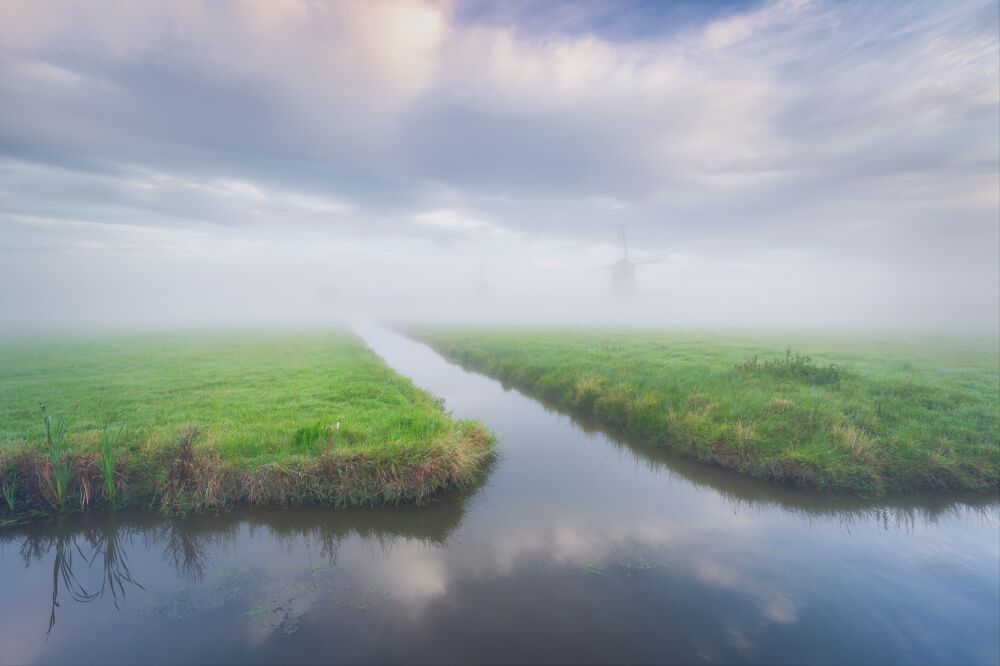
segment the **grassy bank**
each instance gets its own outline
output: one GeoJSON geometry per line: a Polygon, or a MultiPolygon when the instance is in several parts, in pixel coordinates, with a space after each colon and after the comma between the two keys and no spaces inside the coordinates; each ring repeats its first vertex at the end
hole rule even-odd
{"type": "Polygon", "coordinates": [[[836,341],[815,336],[745,336],[739,340],[710,335],[621,332],[498,330],[422,330],[415,333],[450,358],[637,437],[755,477],[810,487],[868,495],[930,489],[994,491],[1000,484],[1000,371],[995,340],[967,343],[861,338],[836,341]]]}
{"type": "Polygon", "coordinates": [[[344,331],[309,334],[216,334],[140,336],[106,340],[58,340],[0,345],[0,517],[108,505],[157,507],[176,512],[238,504],[323,503],[339,506],[393,503],[421,499],[440,489],[468,484],[482,469],[492,450],[492,437],[476,423],[452,421],[435,399],[389,369],[356,338],[344,331]],[[39,403],[45,403],[46,422],[39,403]]]}

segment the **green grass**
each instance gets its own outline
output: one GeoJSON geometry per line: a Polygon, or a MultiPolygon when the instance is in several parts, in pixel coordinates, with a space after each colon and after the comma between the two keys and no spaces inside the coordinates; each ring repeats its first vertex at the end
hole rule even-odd
{"type": "Polygon", "coordinates": [[[475,423],[453,421],[434,398],[396,374],[350,333],[338,331],[317,333],[219,333],[134,336],[97,340],[57,340],[0,344],[0,486],[19,511],[76,508],[117,500],[119,504],[147,503],[181,511],[240,502],[261,504],[319,502],[341,505],[368,504],[420,499],[437,489],[466,482],[482,467],[491,447],[491,437],[475,423]],[[63,417],[70,424],[64,440],[47,439],[39,403],[53,416],[52,435],[63,417]]]}
{"type": "Polygon", "coordinates": [[[40,469],[40,476],[47,488],[56,508],[62,508],[65,504],[72,475],[72,458],[66,439],[70,423],[69,419],[64,416],[59,418],[53,428],[52,417],[46,413],[46,406],[41,403],[40,408],[45,431],[45,463],[40,469]]]}
{"type": "Polygon", "coordinates": [[[837,339],[816,335],[746,335],[738,337],[713,334],[508,329],[425,330],[415,333],[446,356],[637,437],[752,476],[815,488],[869,495],[931,489],[986,491],[1000,486],[1000,364],[995,339],[975,341],[898,339],[854,336],[837,339]]]}
{"type": "Polygon", "coordinates": [[[106,424],[101,433],[98,447],[97,458],[99,468],[104,481],[104,490],[105,496],[113,505],[117,494],[116,475],[117,461],[120,454],[121,448],[126,436],[125,424],[106,424]]]}

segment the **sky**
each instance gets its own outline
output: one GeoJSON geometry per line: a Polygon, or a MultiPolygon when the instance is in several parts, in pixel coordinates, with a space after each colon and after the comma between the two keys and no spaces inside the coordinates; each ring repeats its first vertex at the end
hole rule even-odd
{"type": "Polygon", "coordinates": [[[0,326],[7,330],[75,327],[322,324],[348,316],[518,319],[567,322],[640,321],[682,326],[873,328],[996,330],[1000,322],[1000,2],[871,2],[788,0],[757,2],[368,2],[57,2],[0,2],[0,326]],[[622,226],[634,260],[656,260],[639,269],[634,299],[613,299],[609,266],[620,258],[622,226]]]}

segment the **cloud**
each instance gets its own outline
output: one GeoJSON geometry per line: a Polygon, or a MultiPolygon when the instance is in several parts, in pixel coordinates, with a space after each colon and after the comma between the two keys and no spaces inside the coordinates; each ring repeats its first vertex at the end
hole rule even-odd
{"type": "MultiPolygon", "coordinates": [[[[782,269],[783,277],[760,287],[759,306],[786,289],[780,283],[812,283],[817,292],[837,274],[844,279],[841,308],[850,309],[848,293],[865,284],[867,311],[908,300],[900,320],[924,320],[957,289],[969,299],[961,321],[995,325],[999,297],[1000,75],[996,4],[988,1],[880,5],[778,0],[725,8],[624,6],[612,18],[599,6],[558,4],[506,9],[418,1],[321,4],[308,2],[46,3],[9,1],[0,7],[0,168],[0,233],[9,234],[11,216],[23,215],[202,230],[206,226],[259,231],[258,240],[303,229],[383,239],[382,251],[409,238],[427,239],[426,262],[439,263],[436,242],[460,243],[469,264],[520,258],[524,267],[578,266],[615,259],[616,226],[626,224],[635,249],[688,257],[686,278],[738,263],[782,269]],[[816,267],[819,277],[774,257],[794,256],[816,267]],[[561,245],[568,256],[538,256],[540,245],[561,245]]],[[[717,276],[720,285],[742,279],[730,267],[717,276]]],[[[649,270],[647,281],[664,280],[671,267],[649,270]]],[[[20,247],[45,252],[37,239],[21,237],[20,247]]]]}

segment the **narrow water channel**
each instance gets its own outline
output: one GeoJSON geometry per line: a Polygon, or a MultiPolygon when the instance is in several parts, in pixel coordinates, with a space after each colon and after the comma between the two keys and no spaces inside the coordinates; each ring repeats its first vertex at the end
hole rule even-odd
{"type": "Polygon", "coordinates": [[[0,663],[359,662],[755,663],[997,663],[1000,658],[1000,505],[995,498],[944,498],[873,501],[824,497],[761,484],[616,438],[487,378],[450,364],[422,345],[381,328],[358,331],[391,366],[443,399],[456,417],[480,419],[499,436],[501,458],[478,488],[422,506],[368,510],[292,509],[246,510],[174,520],[143,512],[83,516],[0,532],[0,663]]]}

